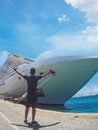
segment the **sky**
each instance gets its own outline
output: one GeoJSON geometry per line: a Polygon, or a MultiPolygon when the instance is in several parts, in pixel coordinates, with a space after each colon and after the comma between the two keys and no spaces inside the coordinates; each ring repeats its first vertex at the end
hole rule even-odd
{"type": "MultiPolygon", "coordinates": [[[[12,53],[25,56],[31,58],[38,59],[42,59],[59,56],[74,56],[78,55],[83,56],[98,56],[98,4],[98,0],[43,0],[0,0],[0,67],[3,65],[8,56],[8,54],[12,53]]],[[[79,91],[76,96],[89,95],[97,94],[98,92],[98,74],[96,74],[90,81],[90,82],[85,85],[82,90],[79,91]]]]}

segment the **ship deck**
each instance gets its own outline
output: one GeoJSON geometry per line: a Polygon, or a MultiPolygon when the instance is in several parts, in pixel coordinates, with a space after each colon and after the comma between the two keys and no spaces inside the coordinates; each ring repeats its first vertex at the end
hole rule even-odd
{"type": "MultiPolygon", "coordinates": [[[[26,124],[22,121],[24,121],[24,105],[14,103],[4,100],[0,99],[0,130],[51,130],[49,129],[58,130],[92,130],[98,130],[98,113],[94,114],[80,113],[69,113],[57,112],[40,109],[37,109],[37,112],[36,119],[38,122],[38,124],[32,125],[30,123],[26,124]]],[[[31,109],[29,115],[28,119],[29,123],[31,120],[31,109]]]]}

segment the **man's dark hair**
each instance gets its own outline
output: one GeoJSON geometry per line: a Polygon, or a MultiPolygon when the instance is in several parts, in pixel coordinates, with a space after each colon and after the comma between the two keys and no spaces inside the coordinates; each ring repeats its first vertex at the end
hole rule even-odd
{"type": "Polygon", "coordinates": [[[36,69],[35,71],[35,68],[31,68],[30,71],[30,73],[35,73],[36,69]]]}

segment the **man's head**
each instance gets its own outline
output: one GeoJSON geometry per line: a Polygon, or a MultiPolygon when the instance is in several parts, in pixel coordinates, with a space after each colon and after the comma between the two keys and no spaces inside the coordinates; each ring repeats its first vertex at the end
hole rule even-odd
{"type": "Polygon", "coordinates": [[[30,74],[33,75],[34,75],[36,71],[35,68],[31,68],[30,70],[30,74]]]}

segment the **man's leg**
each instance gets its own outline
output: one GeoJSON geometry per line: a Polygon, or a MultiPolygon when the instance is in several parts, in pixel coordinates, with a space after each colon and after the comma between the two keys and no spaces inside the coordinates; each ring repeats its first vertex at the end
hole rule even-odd
{"type": "Polygon", "coordinates": [[[30,107],[31,97],[28,93],[27,95],[26,102],[25,106],[26,104],[25,111],[25,119],[24,121],[26,124],[27,120],[27,119],[30,107]]]}
{"type": "Polygon", "coordinates": [[[32,121],[35,121],[36,109],[37,108],[32,108],[32,121]]]}
{"type": "Polygon", "coordinates": [[[26,107],[25,110],[25,122],[27,122],[27,119],[30,107],[26,107]]]}
{"type": "Polygon", "coordinates": [[[34,96],[33,94],[32,103],[32,124],[34,123],[38,123],[35,121],[36,109],[37,98],[37,94],[35,94],[34,96]]]}

